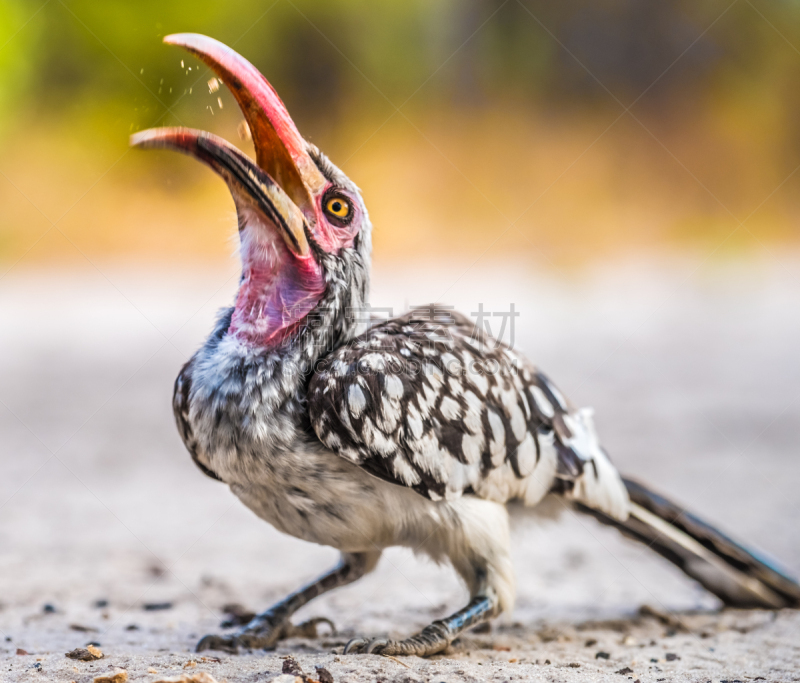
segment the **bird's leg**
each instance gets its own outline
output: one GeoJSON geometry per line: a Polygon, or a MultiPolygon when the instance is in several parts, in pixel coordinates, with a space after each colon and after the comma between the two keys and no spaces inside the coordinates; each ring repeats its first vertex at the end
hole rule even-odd
{"type": "Polygon", "coordinates": [[[344,653],[370,653],[388,655],[413,655],[424,657],[443,651],[462,632],[495,615],[497,608],[497,601],[485,596],[475,596],[467,606],[444,619],[435,621],[417,634],[404,640],[379,639],[368,640],[363,638],[354,638],[345,645],[344,653]]]}
{"type": "Polygon", "coordinates": [[[467,606],[446,618],[434,622],[412,637],[403,640],[354,638],[345,646],[344,653],[372,653],[390,655],[404,655],[429,656],[443,651],[460,633],[509,609],[513,605],[514,587],[513,568],[509,551],[510,541],[509,537],[508,514],[503,505],[469,496],[464,496],[439,508],[441,514],[430,527],[423,531],[428,534],[417,548],[437,560],[446,555],[469,589],[470,601],[467,606]]]}
{"type": "Polygon", "coordinates": [[[207,635],[200,640],[195,648],[197,652],[211,649],[237,653],[240,648],[249,649],[272,649],[279,639],[295,636],[316,637],[316,625],[324,621],[333,626],[328,619],[313,619],[296,626],[289,621],[291,615],[314,598],[335,588],[352,583],[374,568],[381,553],[343,553],[341,561],[335,568],[256,616],[244,627],[231,636],[207,635]]]}

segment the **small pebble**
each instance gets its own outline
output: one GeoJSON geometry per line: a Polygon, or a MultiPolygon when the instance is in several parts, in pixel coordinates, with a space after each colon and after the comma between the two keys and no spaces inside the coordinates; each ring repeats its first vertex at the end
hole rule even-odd
{"type": "Polygon", "coordinates": [[[621,669],[616,671],[615,673],[622,675],[626,675],[634,672],[633,671],[630,667],[625,667],[621,669]]]}
{"type": "Polygon", "coordinates": [[[682,659],[677,654],[668,652],[665,656],[666,661],[674,661],[682,659]]]}
{"type": "Polygon", "coordinates": [[[111,673],[98,676],[93,679],[94,683],[126,683],[128,680],[128,675],[126,670],[122,669],[117,669],[111,673]]]}
{"type": "Polygon", "coordinates": [[[86,648],[77,648],[69,652],[65,653],[65,656],[71,659],[82,661],[93,661],[101,659],[103,657],[103,653],[93,645],[89,644],[86,648]]]}
{"type": "Polygon", "coordinates": [[[48,603],[44,605],[42,609],[43,613],[51,614],[56,612],[56,609],[54,605],[48,603]]]}
{"type": "Polygon", "coordinates": [[[173,604],[170,602],[164,602],[160,603],[145,603],[142,608],[146,611],[154,611],[167,610],[172,608],[173,604]]]}
{"type": "Polygon", "coordinates": [[[598,651],[595,655],[595,659],[601,659],[608,660],[610,657],[610,653],[601,651],[598,651]]]}
{"type": "Polygon", "coordinates": [[[300,677],[304,677],[305,675],[300,665],[293,657],[290,656],[283,660],[282,669],[282,673],[300,677]]]}
{"type": "Polygon", "coordinates": [[[98,629],[93,627],[74,623],[69,625],[69,628],[72,630],[82,632],[97,632],[98,629]]]}

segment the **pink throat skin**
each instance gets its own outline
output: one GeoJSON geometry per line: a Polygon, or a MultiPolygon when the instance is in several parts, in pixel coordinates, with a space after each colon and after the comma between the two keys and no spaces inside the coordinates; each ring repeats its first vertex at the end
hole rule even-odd
{"type": "Polygon", "coordinates": [[[303,320],[321,300],[326,290],[326,284],[322,268],[312,255],[302,258],[293,255],[271,226],[265,231],[263,225],[249,224],[242,231],[242,245],[243,277],[236,299],[234,312],[228,332],[249,345],[257,348],[274,349],[280,346],[295,333],[303,320]],[[252,230],[256,235],[248,235],[252,230]]]}

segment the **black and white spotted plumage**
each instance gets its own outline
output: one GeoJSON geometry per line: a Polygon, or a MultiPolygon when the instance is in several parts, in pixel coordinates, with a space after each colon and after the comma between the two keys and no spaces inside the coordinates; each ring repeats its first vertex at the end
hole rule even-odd
{"type": "Polygon", "coordinates": [[[308,388],[308,406],[311,423],[320,440],[334,452],[384,480],[409,487],[432,500],[454,499],[466,493],[503,503],[514,498],[533,504],[550,492],[562,493],[624,520],[628,498],[620,479],[597,442],[589,412],[574,409],[545,375],[513,349],[486,336],[462,315],[454,314],[442,320],[414,311],[376,326],[318,362],[308,388]]]}

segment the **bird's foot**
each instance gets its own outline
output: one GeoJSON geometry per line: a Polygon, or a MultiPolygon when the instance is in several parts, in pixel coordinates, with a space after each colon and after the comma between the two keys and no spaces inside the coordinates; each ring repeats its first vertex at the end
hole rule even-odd
{"type": "Polygon", "coordinates": [[[418,634],[403,640],[396,640],[380,638],[370,640],[363,638],[353,638],[345,645],[344,654],[413,655],[421,657],[426,657],[440,652],[446,649],[455,636],[451,629],[443,621],[438,621],[431,624],[418,634]]]}
{"type": "Polygon", "coordinates": [[[217,650],[235,654],[241,650],[268,649],[274,649],[279,640],[295,637],[312,638],[318,638],[317,625],[325,622],[330,628],[332,633],[336,633],[335,625],[329,619],[322,617],[314,618],[296,625],[291,623],[288,618],[281,619],[272,615],[259,615],[250,622],[247,626],[230,636],[222,635],[207,635],[200,640],[196,647],[196,652],[201,652],[207,650],[217,650]]]}

